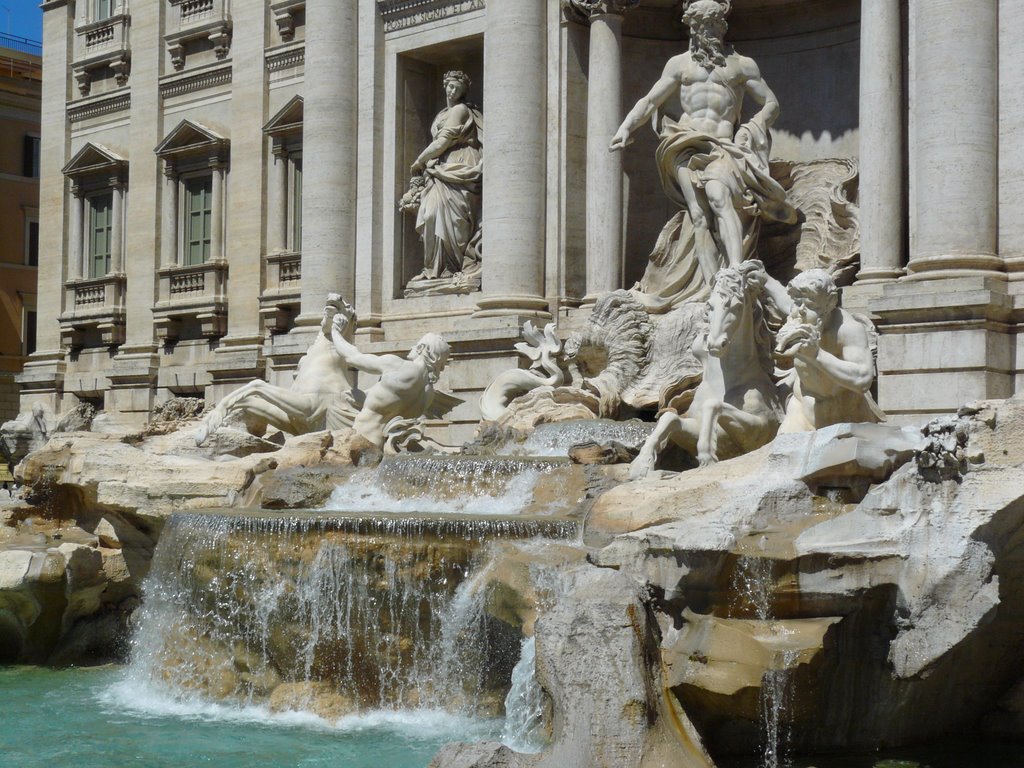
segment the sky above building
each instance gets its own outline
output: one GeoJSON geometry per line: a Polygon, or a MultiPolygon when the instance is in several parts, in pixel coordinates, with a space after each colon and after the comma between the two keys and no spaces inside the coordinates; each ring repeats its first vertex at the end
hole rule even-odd
{"type": "Polygon", "coordinates": [[[39,0],[0,0],[0,32],[41,42],[42,36],[42,12],[39,6],[39,0]]]}

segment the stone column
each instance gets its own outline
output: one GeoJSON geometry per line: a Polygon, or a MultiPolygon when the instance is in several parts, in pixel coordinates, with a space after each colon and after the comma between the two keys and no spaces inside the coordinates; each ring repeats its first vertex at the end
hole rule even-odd
{"type": "Polygon", "coordinates": [[[124,193],[122,182],[118,179],[113,179],[112,185],[111,255],[111,273],[119,273],[123,272],[123,217],[124,193]]]}
{"type": "Polygon", "coordinates": [[[275,146],[272,154],[274,181],[273,185],[274,195],[270,205],[269,226],[270,246],[267,252],[274,253],[285,251],[288,247],[287,227],[288,219],[287,211],[289,202],[288,187],[288,156],[286,151],[279,146],[275,146]]]}
{"type": "Polygon", "coordinates": [[[999,126],[1000,130],[999,179],[999,252],[1009,270],[1024,271],[1024,153],[1020,149],[1024,141],[1024,68],[1021,64],[1024,59],[1024,36],[1020,33],[1024,26],[1024,4],[1018,0],[1000,0],[999,9],[1000,38],[999,43],[999,126]]]}
{"type": "Polygon", "coordinates": [[[482,237],[483,296],[478,300],[479,316],[518,314],[547,316],[548,304],[544,296],[546,135],[546,83],[547,65],[545,28],[548,3],[544,0],[488,0],[484,50],[484,84],[487,130],[483,155],[482,237]]]}
{"type": "Polygon", "coordinates": [[[622,101],[621,31],[624,12],[639,5],[639,0],[570,0],[569,7],[590,20],[588,71],[586,195],[586,303],[594,303],[600,295],[621,288],[623,231],[623,197],[622,152],[609,152],[608,145],[623,118],[622,101]]]}
{"type": "Polygon", "coordinates": [[[178,196],[178,186],[176,173],[170,165],[165,164],[162,215],[161,258],[160,263],[162,268],[176,265],[178,260],[178,196]]]}
{"type": "Polygon", "coordinates": [[[997,244],[998,37],[997,0],[918,0],[913,6],[915,33],[915,161],[913,176],[915,203],[912,213],[915,236],[908,272],[924,277],[976,274],[1002,270],[1000,260],[995,256],[997,244]]]}
{"type": "Polygon", "coordinates": [[[902,259],[904,248],[905,186],[904,177],[905,167],[903,115],[905,110],[900,0],[862,0],[861,9],[859,202],[860,206],[861,264],[858,281],[890,280],[902,274],[902,259]]]}
{"type": "Polygon", "coordinates": [[[225,167],[222,162],[217,161],[212,164],[213,171],[212,175],[211,206],[211,243],[210,260],[214,262],[224,261],[224,183],[225,167]]]}
{"type": "Polygon", "coordinates": [[[70,213],[69,232],[70,247],[68,261],[68,280],[82,279],[83,274],[84,232],[84,197],[78,185],[72,184],[70,189],[72,201],[70,213]]]}
{"type": "Polygon", "coordinates": [[[303,154],[311,160],[304,166],[302,280],[300,325],[317,325],[320,321],[327,294],[338,291],[350,301],[354,301],[355,269],[357,138],[358,2],[333,0],[308,0],[306,7],[306,31],[305,118],[303,132],[303,154]]]}

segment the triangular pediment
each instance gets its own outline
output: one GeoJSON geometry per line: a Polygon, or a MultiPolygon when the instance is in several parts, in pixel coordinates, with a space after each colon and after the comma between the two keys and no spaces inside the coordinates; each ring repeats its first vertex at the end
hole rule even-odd
{"type": "Polygon", "coordinates": [[[108,148],[91,142],[83,146],[62,169],[62,173],[69,176],[78,176],[96,173],[109,173],[113,171],[123,169],[127,164],[127,160],[108,148]]]}
{"type": "Polygon", "coordinates": [[[264,132],[271,135],[281,135],[295,133],[301,131],[304,117],[304,102],[303,97],[297,95],[287,102],[271,119],[263,128],[264,132]]]}
{"type": "Polygon", "coordinates": [[[154,150],[158,156],[172,155],[187,152],[191,152],[228,145],[229,140],[215,131],[199,123],[186,119],[181,122],[171,131],[167,135],[154,150]]]}

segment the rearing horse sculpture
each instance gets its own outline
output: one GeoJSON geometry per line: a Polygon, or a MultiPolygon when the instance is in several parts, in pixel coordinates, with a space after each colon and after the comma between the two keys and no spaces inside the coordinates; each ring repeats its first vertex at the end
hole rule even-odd
{"type": "Polygon", "coordinates": [[[764,445],[774,438],[783,415],[773,375],[774,365],[771,357],[772,341],[764,321],[761,297],[766,277],[761,261],[750,260],[735,268],[723,268],[715,275],[708,303],[709,325],[707,335],[696,340],[692,347],[694,354],[703,364],[703,377],[684,416],[679,416],[673,409],[663,413],[654,430],[631,465],[630,479],[640,479],[653,469],[659,455],[672,441],[695,456],[700,467],[751,451],[764,445]]]}

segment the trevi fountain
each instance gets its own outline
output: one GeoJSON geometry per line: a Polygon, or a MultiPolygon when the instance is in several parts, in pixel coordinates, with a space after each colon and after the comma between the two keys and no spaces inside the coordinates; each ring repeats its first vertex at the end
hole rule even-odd
{"type": "MultiPolygon", "coordinates": [[[[635,287],[597,292],[573,324],[537,314],[518,321],[517,364],[490,376],[470,402],[442,386],[454,344],[427,325],[398,353],[366,345],[354,296],[332,285],[289,380],[254,379],[214,398],[169,398],[132,429],[119,427],[86,402],[57,415],[42,401],[2,427],[2,442],[21,487],[0,509],[0,648],[4,765],[191,765],[199,753],[213,765],[617,768],[1019,766],[1024,712],[1024,399],[978,397],[925,419],[890,418],[878,403],[879,327],[850,289],[876,218],[858,218],[855,163],[847,159],[775,162],[772,130],[786,109],[756,61],[727,44],[730,3],[721,0],[678,3],[680,47],[654,80],[627,88],[639,100],[619,105],[587,174],[588,207],[603,164],[646,163],[672,208],[635,287]],[[469,440],[450,440],[434,426],[469,405],[480,418],[469,440]],[[653,126],[653,158],[630,145],[653,126]]],[[[394,201],[399,220],[414,230],[423,258],[400,291],[407,297],[454,302],[487,286],[484,157],[504,151],[489,131],[503,94],[489,93],[486,111],[469,99],[471,74],[452,68],[438,78],[445,97],[394,201]]],[[[638,4],[624,0],[572,0],[560,11],[569,25],[590,14],[592,53],[609,15],[638,4]]],[[[588,215],[587,246],[616,235],[588,215]]],[[[887,14],[881,2],[864,2],[864,14],[887,14]]]]}

